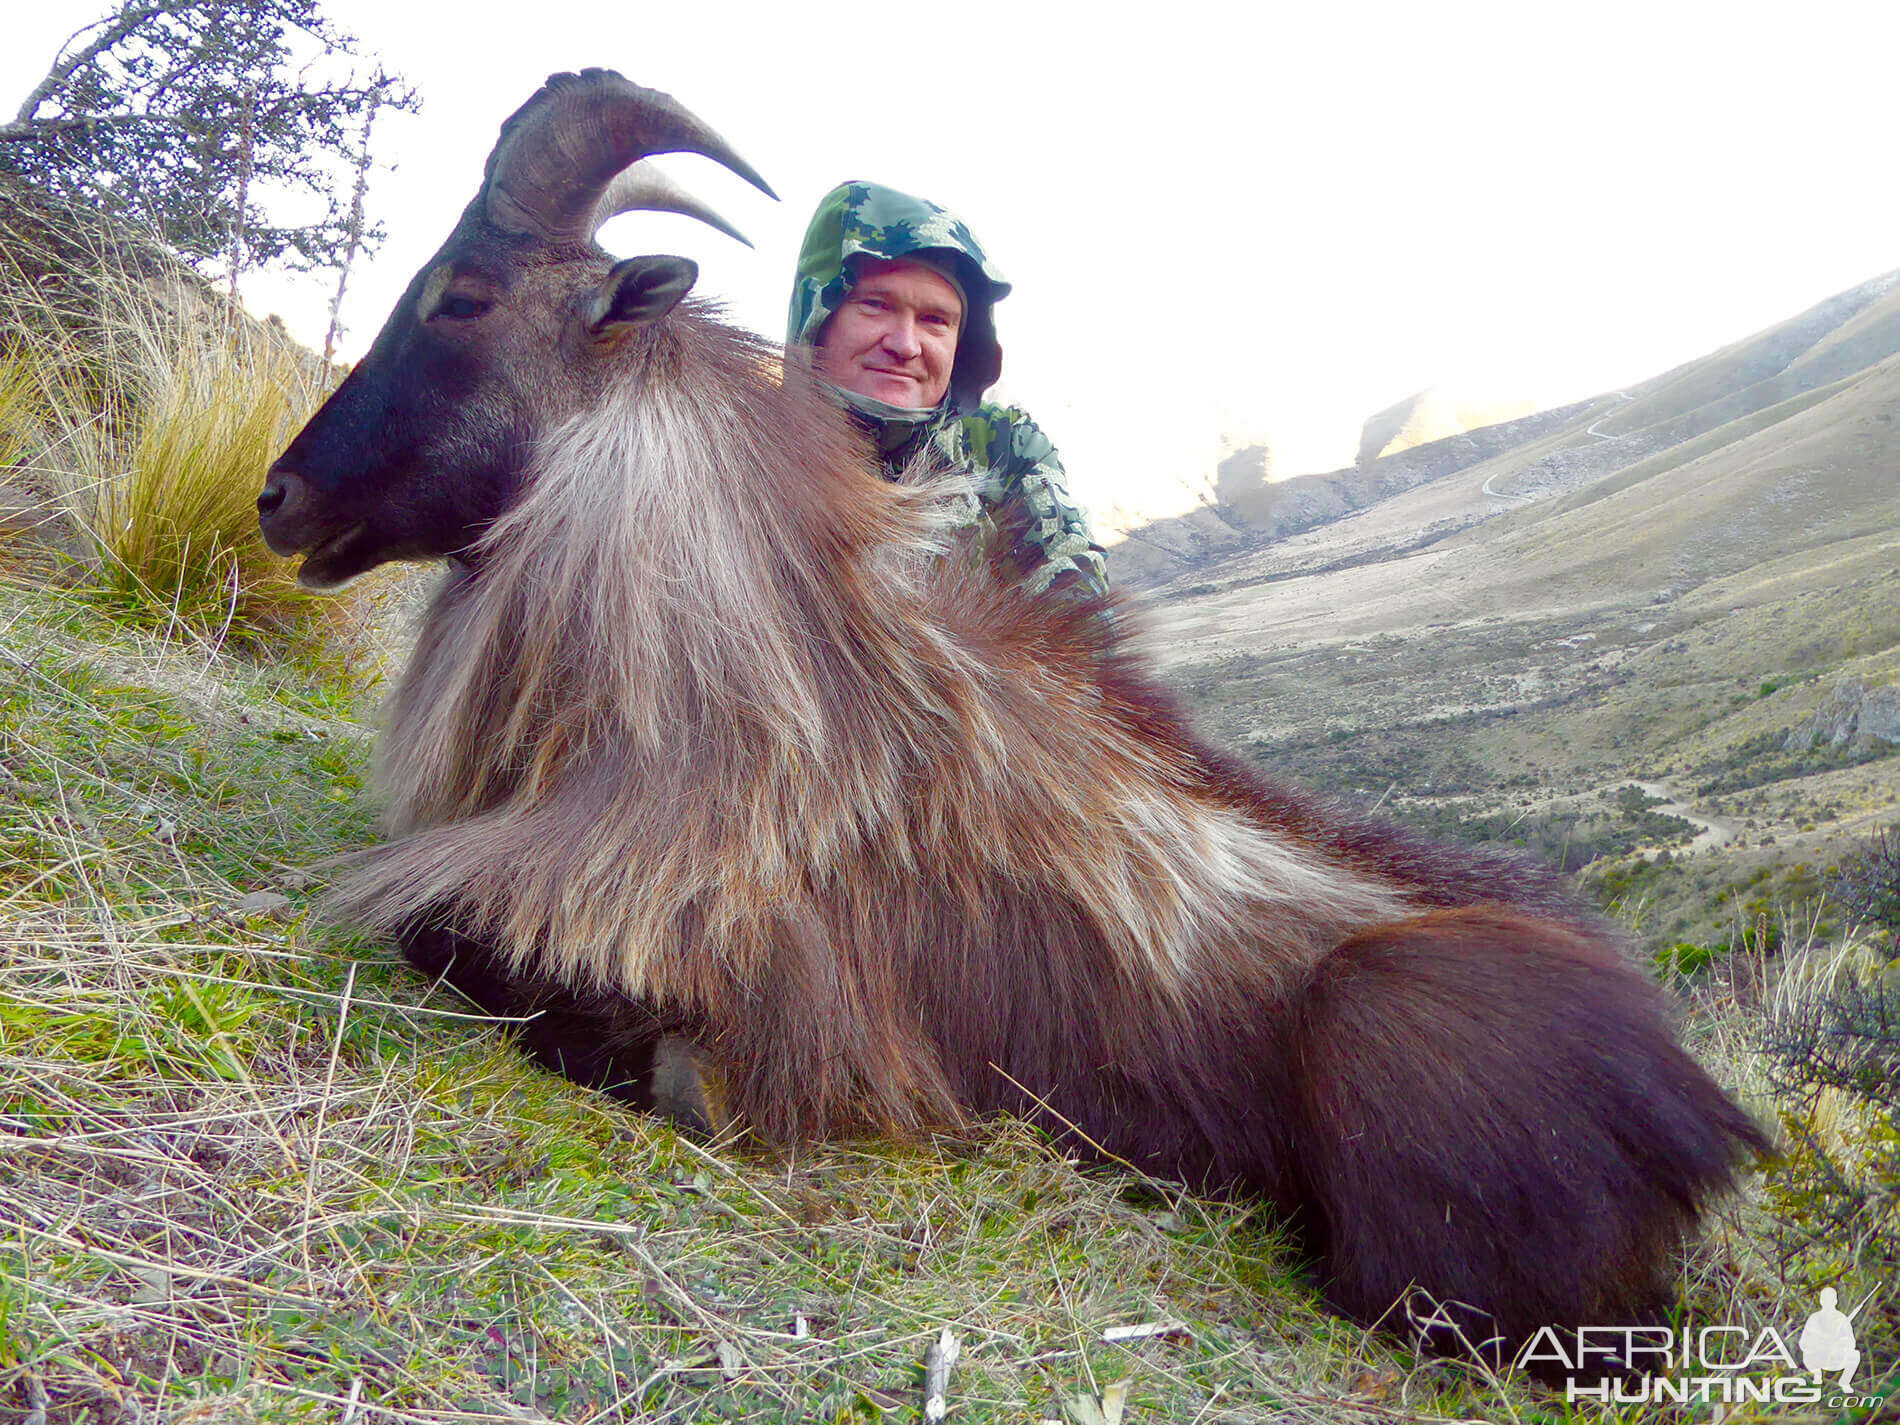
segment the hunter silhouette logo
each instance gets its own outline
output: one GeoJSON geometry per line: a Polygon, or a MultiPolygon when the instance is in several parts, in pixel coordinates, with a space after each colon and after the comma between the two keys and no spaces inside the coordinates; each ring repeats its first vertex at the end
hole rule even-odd
{"type": "Polygon", "coordinates": [[[1803,1365],[1814,1374],[1818,1385],[1827,1373],[1840,1371],[1839,1387],[1845,1391],[1860,1361],[1850,1317],[1837,1309],[1838,1296],[1835,1288],[1829,1287],[1821,1289],[1819,1296],[1820,1309],[1809,1316],[1800,1335],[1799,1344],[1803,1365]]]}
{"type": "Polygon", "coordinates": [[[1841,1312],[1835,1288],[1818,1292],[1818,1308],[1807,1316],[1792,1350],[1784,1334],[1772,1326],[1755,1332],[1738,1325],[1663,1327],[1579,1327],[1567,1333],[1548,1326],[1534,1334],[1515,1364],[1565,1376],[1565,1400],[1593,1399],[1608,1404],[1771,1403],[1781,1405],[1820,1405],[1830,1409],[1879,1407],[1884,1397],[1847,1394],[1862,1362],[1852,1323],[1872,1298],[1871,1294],[1850,1312],[1841,1312]],[[1827,1377],[1839,1374],[1831,1389],[1827,1377]]]}

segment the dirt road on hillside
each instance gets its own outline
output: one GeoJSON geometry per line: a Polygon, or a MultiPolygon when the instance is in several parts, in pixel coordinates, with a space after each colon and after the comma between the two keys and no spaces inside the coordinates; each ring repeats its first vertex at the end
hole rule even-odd
{"type": "MultiPolygon", "coordinates": [[[[1698,828],[1698,833],[1685,850],[1690,853],[1730,843],[1739,835],[1740,829],[1735,823],[1703,816],[1681,801],[1676,791],[1665,783],[1639,781],[1634,783],[1649,797],[1662,799],[1663,804],[1650,810],[1680,817],[1698,828]]],[[[1617,786],[1628,786],[1630,782],[1618,782],[1617,786]]]]}

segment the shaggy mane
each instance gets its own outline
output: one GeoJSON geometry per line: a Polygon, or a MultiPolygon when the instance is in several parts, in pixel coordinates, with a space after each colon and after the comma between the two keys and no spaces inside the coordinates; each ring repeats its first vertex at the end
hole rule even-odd
{"type": "Polygon", "coordinates": [[[758,992],[788,942],[843,959],[940,951],[913,943],[927,905],[954,905],[979,944],[1027,884],[1051,887],[1133,986],[1178,996],[1202,966],[1248,959],[1270,981],[1292,974],[1357,927],[1391,919],[1406,902],[1391,886],[1265,822],[1210,778],[1194,744],[1131,735],[1156,721],[1156,693],[1132,682],[1098,619],[1024,596],[987,573],[984,539],[966,534],[942,557],[970,497],[968,483],[924,469],[899,484],[881,479],[840,419],[797,375],[775,382],[759,343],[691,314],[676,315],[622,367],[598,411],[563,425],[538,450],[524,495],[441,590],[393,704],[377,762],[393,839],[369,853],[338,892],[337,910],[356,923],[387,928],[446,904],[469,932],[494,938],[518,968],[637,996],[693,967],[706,1006],[758,992]],[[841,924],[829,890],[840,884],[887,886],[883,925],[841,924]],[[1089,653],[1083,677],[1047,653],[1066,644],[1089,653]]]}

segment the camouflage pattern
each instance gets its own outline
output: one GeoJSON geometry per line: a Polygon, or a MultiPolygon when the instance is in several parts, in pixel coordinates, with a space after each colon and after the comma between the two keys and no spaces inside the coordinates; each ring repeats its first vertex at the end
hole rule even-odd
{"type": "Polygon", "coordinates": [[[927,434],[932,444],[953,466],[974,472],[981,519],[1009,535],[1029,586],[1040,592],[1066,573],[1098,592],[1107,590],[1105,553],[1095,542],[1087,515],[1066,490],[1063,468],[1049,437],[1019,408],[983,403],[971,415],[938,423],[927,434]]]}
{"type": "Polygon", "coordinates": [[[907,413],[864,399],[846,400],[872,431],[886,470],[894,476],[927,444],[952,465],[974,475],[981,507],[971,518],[1008,532],[1029,585],[1039,591],[1059,579],[1098,590],[1107,588],[1106,560],[1083,510],[1068,493],[1063,469],[1052,442],[1023,410],[982,401],[982,394],[1001,374],[1001,349],[994,332],[993,307],[1011,288],[963,221],[933,203],[869,182],[848,182],[831,191],[819,204],[802,245],[788,319],[787,345],[809,345],[842,302],[854,279],[848,259],[860,253],[889,260],[919,253],[953,263],[969,301],[945,401],[933,412],[907,413]]]}

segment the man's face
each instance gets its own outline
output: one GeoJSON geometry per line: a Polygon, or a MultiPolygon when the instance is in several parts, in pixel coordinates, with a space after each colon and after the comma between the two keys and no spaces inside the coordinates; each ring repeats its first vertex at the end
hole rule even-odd
{"type": "Polygon", "coordinates": [[[819,334],[817,349],[818,373],[841,388],[903,408],[926,409],[936,406],[948,389],[964,310],[956,287],[939,273],[917,262],[856,258],[858,280],[819,334]]]}

